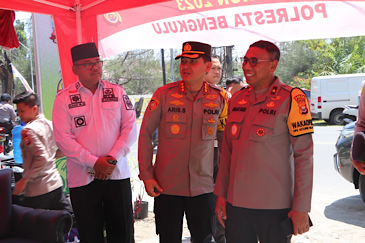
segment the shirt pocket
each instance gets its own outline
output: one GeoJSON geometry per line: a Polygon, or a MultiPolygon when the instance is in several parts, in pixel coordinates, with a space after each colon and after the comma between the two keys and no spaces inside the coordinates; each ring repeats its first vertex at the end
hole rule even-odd
{"type": "Polygon", "coordinates": [[[275,118],[271,116],[265,115],[257,115],[254,119],[251,126],[249,138],[251,140],[259,142],[269,142],[273,136],[273,132],[275,123],[275,118]]]}
{"type": "Polygon", "coordinates": [[[68,110],[68,112],[71,118],[72,128],[75,129],[81,128],[86,126],[87,124],[87,107],[85,106],[80,106],[82,107],[73,108],[68,110]]]}
{"type": "Polygon", "coordinates": [[[245,115],[245,113],[241,113],[237,112],[235,113],[231,113],[227,122],[227,124],[225,132],[227,132],[229,133],[229,137],[233,139],[239,139],[241,130],[242,128],[243,122],[245,115]],[[226,129],[228,128],[229,130],[226,129]]]}
{"type": "Polygon", "coordinates": [[[119,110],[120,108],[120,102],[102,102],[101,106],[102,110],[102,112],[103,120],[107,122],[116,122],[120,120],[121,119],[119,110]]]}
{"type": "Polygon", "coordinates": [[[169,138],[185,138],[186,132],[186,126],[187,128],[186,119],[186,114],[180,114],[182,113],[177,114],[169,113],[166,116],[166,137],[169,138]]]}
{"type": "Polygon", "coordinates": [[[202,131],[202,139],[205,140],[210,140],[215,139],[216,135],[217,127],[218,121],[219,123],[218,115],[213,115],[205,114],[204,116],[203,114],[202,131]]]}

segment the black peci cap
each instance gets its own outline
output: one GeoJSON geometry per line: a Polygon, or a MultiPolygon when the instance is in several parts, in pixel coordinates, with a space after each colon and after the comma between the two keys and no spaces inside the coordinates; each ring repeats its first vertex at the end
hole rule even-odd
{"type": "Polygon", "coordinates": [[[202,55],[208,56],[211,61],[211,46],[208,44],[203,43],[199,42],[185,42],[184,44],[183,42],[182,53],[182,54],[177,56],[175,59],[175,60],[181,58],[181,57],[185,57],[194,59],[198,58],[202,55]]]}
{"type": "Polygon", "coordinates": [[[88,43],[77,45],[71,48],[72,61],[75,62],[79,60],[90,58],[99,57],[99,54],[96,46],[94,42],[90,42],[92,43],[88,43]]]}
{"type": "Polygon", "coordinates": [[[364,131],[355,134],[353,141],[352,150],[352,156],[353,160],[358,161],[365,161],[365,136],[364,131]]]}

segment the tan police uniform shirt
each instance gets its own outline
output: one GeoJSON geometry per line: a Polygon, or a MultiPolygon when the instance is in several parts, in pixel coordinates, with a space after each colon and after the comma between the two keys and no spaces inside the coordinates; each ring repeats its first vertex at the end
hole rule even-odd
{"type": "Polygon", "coordinates": [[[28,179],[28,182],[25,191],[25,196],[32,197],[42,195],[62,187],[63,183],[55,164],[56,145],[53,133],[53,130],[51,121],[47,120],[43,114],[39,114],[22,129],[22,140],[20,145],[22,150],[23,164],[24,171],[23,174],[23,178],[28,179]]]}
{"type": "Polygon", "coordinates": [[[140,132],[138,156],[139,161],[140,179],[145,180],[154,178],[163,189],[163,194],[185,196],[195,196],[207,193],[213,192],[213,170],[214,140],[217,134],[217,128],[221,133],[224,128],[227,116],[225,109],[225,99],[221,94],[221,89],[204,82],[202,87],[195,98],[187,89],[184,81],[178,81],[166,85],[158,89],[154,94],[145,112],[140,132]],[[153,150],[151,139],[157,127],[159,140],[155,165],[152,164],[153,150]]]}
{"type": "Polygon", "coordinates": [[[227,125],[225,131],[220,166],[214,192],[216,195],[225,197],[233,206],[255,209],[276,209],[291,208],[296,211],[305,212],[310,212],[313,177],[313,146],[312,137],[313,127],[307,100],[304,93],[299,89],[294,89],[284,84],[276,77],[275,82],[262,94],[258,94],[256,99],[254,90],[249,86],[235,93],[229,102],[227,125]]]}

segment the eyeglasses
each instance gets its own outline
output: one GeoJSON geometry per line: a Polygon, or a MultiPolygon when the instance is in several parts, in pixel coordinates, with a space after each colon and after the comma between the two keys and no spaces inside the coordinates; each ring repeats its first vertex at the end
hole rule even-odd
{"type": "Polygon", "coordinates": [[[252,67],[253,67],[257,66],[258,62],[267,61],[274,61],[272,60],[260,60],[256,58],[253,58],[255,57],[249,59],[249,58],[244,57],[243,60],[243,65],[242,63],[243,67],[245,65],[249,62],[252,67]]]}
{"type": "Polygon", "coordinates": [[[74,64],[74,66],[81,66],[81,65],[85,67],[85,69],[89,70],[93,69],[94,65],[96,66],[94,67],[101,68],[103,65],[103,61],[96,61],[98,62],[90,63],[78,64],[74,64]]]}

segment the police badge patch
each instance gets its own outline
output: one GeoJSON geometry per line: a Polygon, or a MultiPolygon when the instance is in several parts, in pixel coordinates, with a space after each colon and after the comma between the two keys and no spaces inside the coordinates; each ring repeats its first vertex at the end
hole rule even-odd
{"type": "Polygon", "coordinates": [[[134,110],[134,108],[132,103],[127,95],[123,95],[123,99],[125,104],[126,109],[129,110],[134,110]]]}
{"type": "Polygon", "coordinates": [[[85,116],[78,116],[80,117],[75,117],[74,120],[76,128],[79,127],[86,126],[86,123],[85,116]]]}
{"type": "Polygon", "coordinates": [[[68,96],[70,97],[71,104],[68,104],[69,109],[75,108],[77,107],[86,106],[85,102],[82,101],[81,96],[80,94],[75,94],[77,95],[72,95],[68,96]]]}
{"type": "Polygon", "coordinates": [[[117,102],[118,100],[118,96],[117,98],[114,94],[114,92],[113,88],[103,88],[103,95],[102,102],[117,102]]]}

